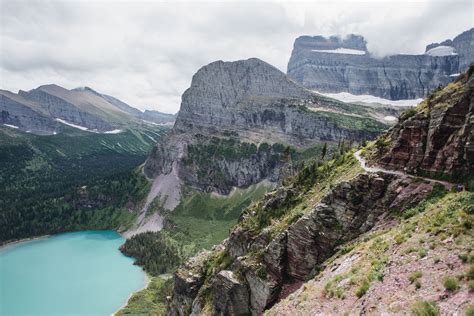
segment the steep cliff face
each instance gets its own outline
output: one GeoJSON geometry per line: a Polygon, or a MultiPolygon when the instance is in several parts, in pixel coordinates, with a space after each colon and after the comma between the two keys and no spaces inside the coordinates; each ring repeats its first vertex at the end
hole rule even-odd
{"type": "MultiPolygon", "coordinates": [[[[167,311],[168,315],[222,314],[235,312],[259,315],[269,310],[270,314],[355,313],[407,313],[411,310],[423,311],[427,308],[445,313],[465,310],[469,301],[467,281],[472,280],[472,273],[467,272],[472,240],[472,208],[474,195],[470,192],[446,193],[451,184],[426,178],[420,178],[379,168],[377,172],[365,172],[350,152],[321,165],[317,163],[307,165],[285,185],[266,195],[264,199],[245,210],[227,240],[195,260],[180,268],[174,276],[176,286],[167,311]],[[448,279],[459,275],[459,284],[444,291],[440,276],[448,279]]],[[[420,166],[438,166],[439,175],[452,176],[455,169],[470,175],[472,160],[464,151],[471,146],[472,108],[471,104],[472,80],[471,71],[462,75],[458,81],[435,93],[416,109],[404,114],[398,124],[375,142],[375,146],[364,149],[376,164],[391,167],[404,165],[402,158],[416,157],[420,166]],[[452,151],[449,159],[431,159],[423,153],[438,150],[441,143],[452,151]],[[421,155],[403,155],[396,148],[412,153],[424,149],[421,155]],[[399,135],[410,135],[410,140],[401,142],[399,135]],[[423,134],[428,140],[433,137],[432,141],[423,142],[423,134]],[[426,123],[419,123],[420,117],[426,119],[426,123]]]]}
{"type": "MultiPolygon", "coordinates": [[[[296,84],[280,71],[268,64],[258,59],[250,59],[236,62],[214,62],[202,68],[194,75],[191,86],[183,95],[181,106],[174,129],[177,133],[209,133],[236,132],[242,139],[265,138],[275,141],[295,143],[311,143],[315,141],[333,141],[342,138],[363,138],[363,132],[341,128],[336,122],[318,114],[307,111],[306,106],[324,102],[319,100],[315,94],[296,84]]],[[[370,136],[368,132],[365,136],[370,136]]]]}
{"type": "MultiPolygon", "coordinates": [[[[296,288],[342,245],[374,227],[390,210],[394,212],[401,211],[417,203],[433,189],[431,184],[417,183],[409,179],[383,174],[362,174],[350,180],[341,182],[328,194],[315,204],[309,205],[305,214],[276,235],[269,234],[268,228],[258,232],[248,229],[247,222],[252,220],[252,210],[244,214],[226,242],[213,253],[209,253],[197,265],[195,260],[179,270],[175,275],[175,284],[181,285],[175,288],[167,315],[186,315],[190,313],[196,315],[207,312],[218,313],[238,310],[244,313],[258,315],[296,288]],[[193,278],[185,277],[192,274],[193,278]]],[[[285,195],[292,194],[292,187],[269,196],[262,202],[263,207],[260,211],[270,213],[283,206],[280,200],[285,200],[285,195]]]]}
{"type": "MultiPolygon", "coordinates": [[[[366,43],[362,36],[352,35],[345,39],[335,37],[325,38],[321,36],[302,36],[296,39],[289,63],[287,72],[290,77],[307,88],[323,92],[348,92],[354,94],[367,94],[393,100],[422,98],[438,86],[447,84],[455,78],[451,74],[459,73],[460,64],[459,55],[453,52],[443,54],[401,55],[390,56],[379,59],[372,57],[366,47],[366,43]]],[[[463,48],[466,44],[462,42],[459,46],[467,57],[471,53],[463,48]]]]}
{"type": "Polygon", "coordinates": [[[376,144],[378,151],[376,155],[379,159],[379,163],[389,168],[396,169],[406,169],[410,172],[427,173],[434,175],[447,176],[458,179],[472,176],[474,171],[474,80],[471,69],[468,73],[463,74],[460,78],[443,89],[432,94],[415,109],[403,115],[401,122],[391,129],[389,133],[381,137],[376,144]]]}
{"type": "Polygon", "coordinates": [[[448,47],[454,47],[455,51],[459,56],[459,73],[466,71],[470,63],[474,61],[474,28],[466,31],[457,36],[452,40],[448,39],[440,43],[433,43],[426,46],[426,53],[433,49],[441,46],[448,47]]]}
{"type": "Polygon", "coordinates": [[[145,164],[145,173],[150,179],[174,171],[184,183],[204,191],[216,191],[220,193],[228,193],[233,186],[242,187],[267,179],[274,181],[279,178],[278,169],[284,164],[282,160],[283,150],[273,145],[277,143],[302,148],[324,142],[336,142],[342,139],[351,140],[372,139],[387,126],[378,116],[387,109],[376,110],[323,98],[298,85],[274,67],[258,59],[251,59],[235,62],[215,62],[203,67],[194,75],[190,88],[183,94],[181,108],[178,114],[172,133],[158,143],[145,164]]]}
{"type": "Polygon", "coordinates": [[[42,112],[40,108],[23,98],[7,91],[0,91],[0,101],[1,107],[0,124],[6,124],[36,133],[41,134],[49,134],[53,133],[57,123],[45,113],[42,112]]]}

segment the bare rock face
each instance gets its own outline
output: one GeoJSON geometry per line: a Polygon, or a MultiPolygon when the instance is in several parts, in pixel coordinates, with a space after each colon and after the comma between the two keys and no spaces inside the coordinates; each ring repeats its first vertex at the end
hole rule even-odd
{"type": "Polygon", "coordinates": [[[459,54],[459,73],[466,71],[470,63],[474,61],[474,28],[472,28],[464,32],[454,38],[453,40],[449,39],[444,41],[440,43],[433,43],[426,46],[426,53],[434,48],[442,46],[446,46],[455,48],[455,52],[459,54]]]}
{"type": "Polygon", "coordinates": [[[213,314],[220,315],[241,315],[249,313],[249,302],[248,293],[245,285],[237,279],[232,271],[225,270],[218,273],[213,284],[213,314]]]}
{"type": "Polygon", "coordinates": [[[19,127],[18,128],[40,134],[48,134],[53,133],[57,123],[45,114],[34,110],[26,104],[28,101],[14,94],[4,91],[0,91],[0,124],[7,124],[19,127]]]}
{"type": "Polygon", "coordinates": [[[456,82],[429,98],[423,108],[410,117],[397,124],[384,139],[391,143],[388,148],[380,148],[383,153],[380,162],[384,166],[395,169],[402,169],[407,168],[408,171],[426,173],[437,175],[446,175],[454,177],[462,177],[469,176],[474,171],[474,79],[471,73],[466,73],[456,82]]]}
{"type": "Polygon", "coordinates": [[[204,252],[187,261],[186,264],[177,270],[174,275],[174,290],[172,299],[168,306],[167,315],[177,315],[181,316],[190,314],[192,309],[193,302],[198,293],[199,290],[203,283],[205,275],[204,274],[204,263],[207,258],[208,252],[204,252]]]}
{"type": "MultiPolygon", "coordinates": [[[[337,107],[336,103],[321,98],[294,82],[276,68],[258,59],[253,58],[234,62],[217,61],[203,67],[194,75],[190,88],[183,94],[181,107],[171,134],[167,137],[161,139],[151,153],[145,164],[144,170],[149,179],[171,172],[172,166],[176,166],[179,177],[186,184],[202,191],[226,194],[234,187],[245,187],[263,180],[276,181],[280,176],[279,171],[282,165],[283,144],[299,148],[306,147],[323,142],[336,142],[341,139],[351,140],[372,139],[387,126],[371,119],[369,123],[373,128],[367,127],[365,118],[348,113],[340,114],[337,109],[331,108],[325,112],[311,111],[308,106],[320,107],[326,104],[337,107]],[[359,120],[350,126],[343,124],[349,120],[359,120]],[[275,147],[275,142],[281,145],[275,147]]],[[[348,109],[359,110],[358,106],[344,104],[344,112],[348,109]]]]}
{"type": "MultiPolygon", "coordinates": [[[[432,184],[420,182],[407,178],[382,173],[380,174],[361,174],[352,180],[340,183],[305,215],[292,224],[285,230],[273,238],[268,238],[265,229],[257,235],[238,225],[223,246],[223,250],[234,259],[234,263],[226,270],[207,277],[213,292],[213,311],[218,314],[236,314],[249,311],[252,315],[260,315],[277,301],[284,285],[303,281],[319,265],[335,253],[340,245],[354,239],[373,228],[384,215],[391,211],[402,211],[416,204],[431,192],[432,184]]],[[[284,194],[279,193],[266,196],[266,204],[277,203],[284,194]]],[[[183,292],[181,286],[174,290],[173,302],[179,302],[183,292]]],[[[195,308],[198,302],[203,301],[202,295],[205,291],[201,288],[193,298],[195,308]]],[[[183,310],[172,303],[170,310],[183,310]]],[[[203,306],[192,310],[198,315],[203,306]]],[[[195,286],[192,293],[196,293],[195,286]]],[[[190,306],[188,299],[186,306],[190,306]]],[[[180,269],[179,274],[183,273],[180,269]]]]}
{"type": "Polygon", "coordinates": [[[472,54],[472,43],[470,50],[466,48],[464,42],[457,47],[464,55],[459,55],[455,53],[435,54],[428,53],[420,55],[394,55],[378,59],[371,56],[366,47],[366,42],[362,36],[350,35],[345,40],[335,36],[327,38],[320,36],[302,36],[296,39],[294,45],[287,72],[290,77],[307,88],[323,92],[348,92],[354,94],[367,94],[393,100],[422,98],[433,90],[452,81],[455,77],[450,75],[460,73],[460,56],[467,56],[466,58],[462,57],[462,62],[472,54]]]}

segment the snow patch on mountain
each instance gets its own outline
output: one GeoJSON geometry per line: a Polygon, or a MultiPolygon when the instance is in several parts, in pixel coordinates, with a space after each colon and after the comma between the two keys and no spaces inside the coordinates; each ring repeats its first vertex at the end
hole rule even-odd
{"type": "Polygon", "coordinates": [[[86,127],[85,127],[71,123],[59,118],[56,118],[55,120],[61,123],[69,126],[75,128],[85,131],[89,131],[90,130],[86,127]]]}
{"type": "Polygon", "coordinates": [[[448,46],[438,46],[427,51],[425,54],[432,56],[442,56],[457,55],[457,54],[454,47],[448,46]]]}
{"type": "Polygon", "coordinates": [[[365,55],[366,53],[365,51],[361,50],[352,49],[342,48],[335,48],[337,49],[329,50],[322,50],[312,49],[313,52],[331,53],[338,54],[344,54],[361,55],[365,55]]]}
{"type": "Polygon", "coordinates": [[[370,95],[356,95],[345,92],[335,93],[325,93],[313,91],[321,95],[335,99],[343,102],[350,103],[358,102],[367,103],[377,103],[386,105],[401,106],[415,106],[423,100],[422,98],[415,99],[399,100],[390,100],[370,95]]]}

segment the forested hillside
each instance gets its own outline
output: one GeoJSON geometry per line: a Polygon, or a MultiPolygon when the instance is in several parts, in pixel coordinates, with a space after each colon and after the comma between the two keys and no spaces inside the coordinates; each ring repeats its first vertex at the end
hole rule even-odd
{"type": "Polygon", "coordinates": [[[12,240],[47,234],[80,229],[101,229],[122,227],[132,220],[135,215],[131,212],[147,192],[148,184],[139,167],[144,161],[153,144],[167,129],[163,127],[142,126],[138,128],[129,129],[117,134],[101,134],[85,132],[65,126],[61,132],[56,135],[42,136],[34,135],[6,127],[0,127],[0,227],[0,243],[12,240]]]}

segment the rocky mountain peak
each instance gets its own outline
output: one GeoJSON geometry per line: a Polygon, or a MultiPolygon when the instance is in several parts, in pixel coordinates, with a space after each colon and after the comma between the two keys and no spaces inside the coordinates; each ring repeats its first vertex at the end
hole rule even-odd
{"type": "Polygon", "coordinates": [[[178,114],[175,127],[175,131],[189,131],[191,127],[201,134],[204,129],[215,128],[219,126],[226,128],[247,129],[252,125],[261,125],[260,122],[255,122],[256,118],[251,122],[250,116],[256,111],[261,112],[261,108],[274,104],[277,100],[286,99],[307,99],[311,97],[312,93],[291,80],[283,72],[263,61],[256,58],[229,62],[217,61],[203,67],[193,76],[191,86],[184,92],[180,110],[178,114]]]}
{"type": "Polygon", "coordinates": [[[253,97],[307,97],[309,94],[305,89],[296,84],[291,80],[282,72],[268,63],[256,58],[229,62],[217,61],[209,64],[201,68],[193,77],[191,87],[185,91],[183,97],[182,110],[200,104],[203,100],[210,106],[220,106],[224,107],[231,106],[246,98],[253,97]]]}

